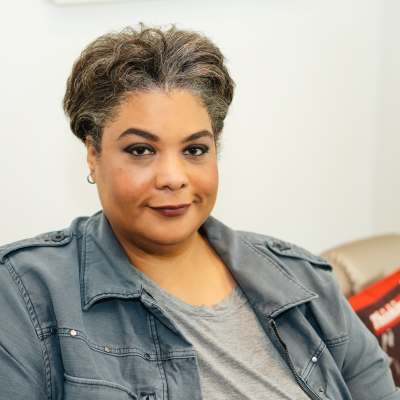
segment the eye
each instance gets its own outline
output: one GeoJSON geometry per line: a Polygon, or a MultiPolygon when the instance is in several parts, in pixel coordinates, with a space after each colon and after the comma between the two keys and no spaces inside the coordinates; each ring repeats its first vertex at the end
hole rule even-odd
{"type": "Polygon", "coordinates": [[[195,156],[199,156],[203,155],[208,152],[208,147],[207,147],[203,145],[191,145],[184,149],[183,154],[188,155],[195,156]]]}
{"type": "Polygon", "coordinates": [[[154,154],[155,153],[154,149],[151,146],[141,144],[130,146],[124,150],[126,152],[138,157],[140,157],[154,154]]]}

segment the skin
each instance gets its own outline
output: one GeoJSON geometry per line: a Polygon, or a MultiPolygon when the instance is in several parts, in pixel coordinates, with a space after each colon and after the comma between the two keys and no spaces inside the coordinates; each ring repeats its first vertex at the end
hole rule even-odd
{"type": "Polygon", "coordinates": [[[210,214],[215,204],[218,187],[218,170],[215,143],[213,139],[211,121],[206,109],[198,97],[184,91],[175,91],[171,93],[147,93],[135,94],[121,105],[117,116],[104,128],[101,153],[97,154],[88,136],[87,145],[87,159],[92,178],[96,182],[102,207],[131,264],[173,295],[190,304],[200,306],[204,304],[211,306],[220,302],[234,289],[236,283],[230,272],[199,229],[210,214]],[[150,207],[189,204],[188,210],[183,215],[171,217],[162,215],[150,207]]]}

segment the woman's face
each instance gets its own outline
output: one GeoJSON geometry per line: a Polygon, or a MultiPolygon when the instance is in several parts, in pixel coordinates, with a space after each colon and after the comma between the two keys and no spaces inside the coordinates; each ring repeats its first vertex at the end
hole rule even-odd
{"type": "Polygon", "coordinates": [[[119,239],[127,240],[140,246],[163,245],[174,245],[184,242],[194,234],[211,213],[216,200],[218,184],[218,173],[215,144],[213,138],[211,121],[206,109],[197,97],[184,91],[176,91],[167,95],[162,93],[143,93],[134,95],[120,107],[118,116],[104,128],[101,153],[98,158],[93,148],[88,144],[88,161],[93,180],[96,182],[101,203],[105,213],[119,239]]]}

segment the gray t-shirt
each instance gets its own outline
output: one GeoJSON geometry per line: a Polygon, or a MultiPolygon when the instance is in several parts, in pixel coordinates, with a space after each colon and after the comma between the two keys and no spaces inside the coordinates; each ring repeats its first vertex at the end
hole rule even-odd
{"type": "Polygon", "coordinates": [[[309,398],[297,384],[289,368],[265,333],[247,299],[239,285],[220,303],[213,306],[204,305],[200,307],[187,304],[169,293],[141,272],[134,268],[134,273],[145,288],[195,347],[200,373],[203,396],[203,400],[230,400],[234,399],[249,400],[267,399],[272,400],[305,400],[309,398]]]}

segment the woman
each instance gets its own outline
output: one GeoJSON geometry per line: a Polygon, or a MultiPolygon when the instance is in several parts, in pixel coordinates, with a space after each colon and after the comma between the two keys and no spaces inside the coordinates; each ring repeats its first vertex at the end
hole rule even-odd
{"type": "Polygon", "coordinates": [[[340,294],[329,265],[321,258],[293,245],[266,236],[245,232],[235,232],[210,216],[217,196],[218,182],[217,151],[224,120],[233,97],[234,85],[219,49],[202,34],[175,29],[151,29],[141,26],[139,30],[127,29],[98,38],[85,49],[74,65],[63,102],[74,134],[87,145],[90,183],[96,183],[103,210],[89,218],[77,218],[69,228],[5,246],[0,249],[0,353],[0,397],[6,399],[83,399],[87,400],[158,399],[182,400],[195,399],[400,399],[392,379],[386,356],[340,294]]]}

